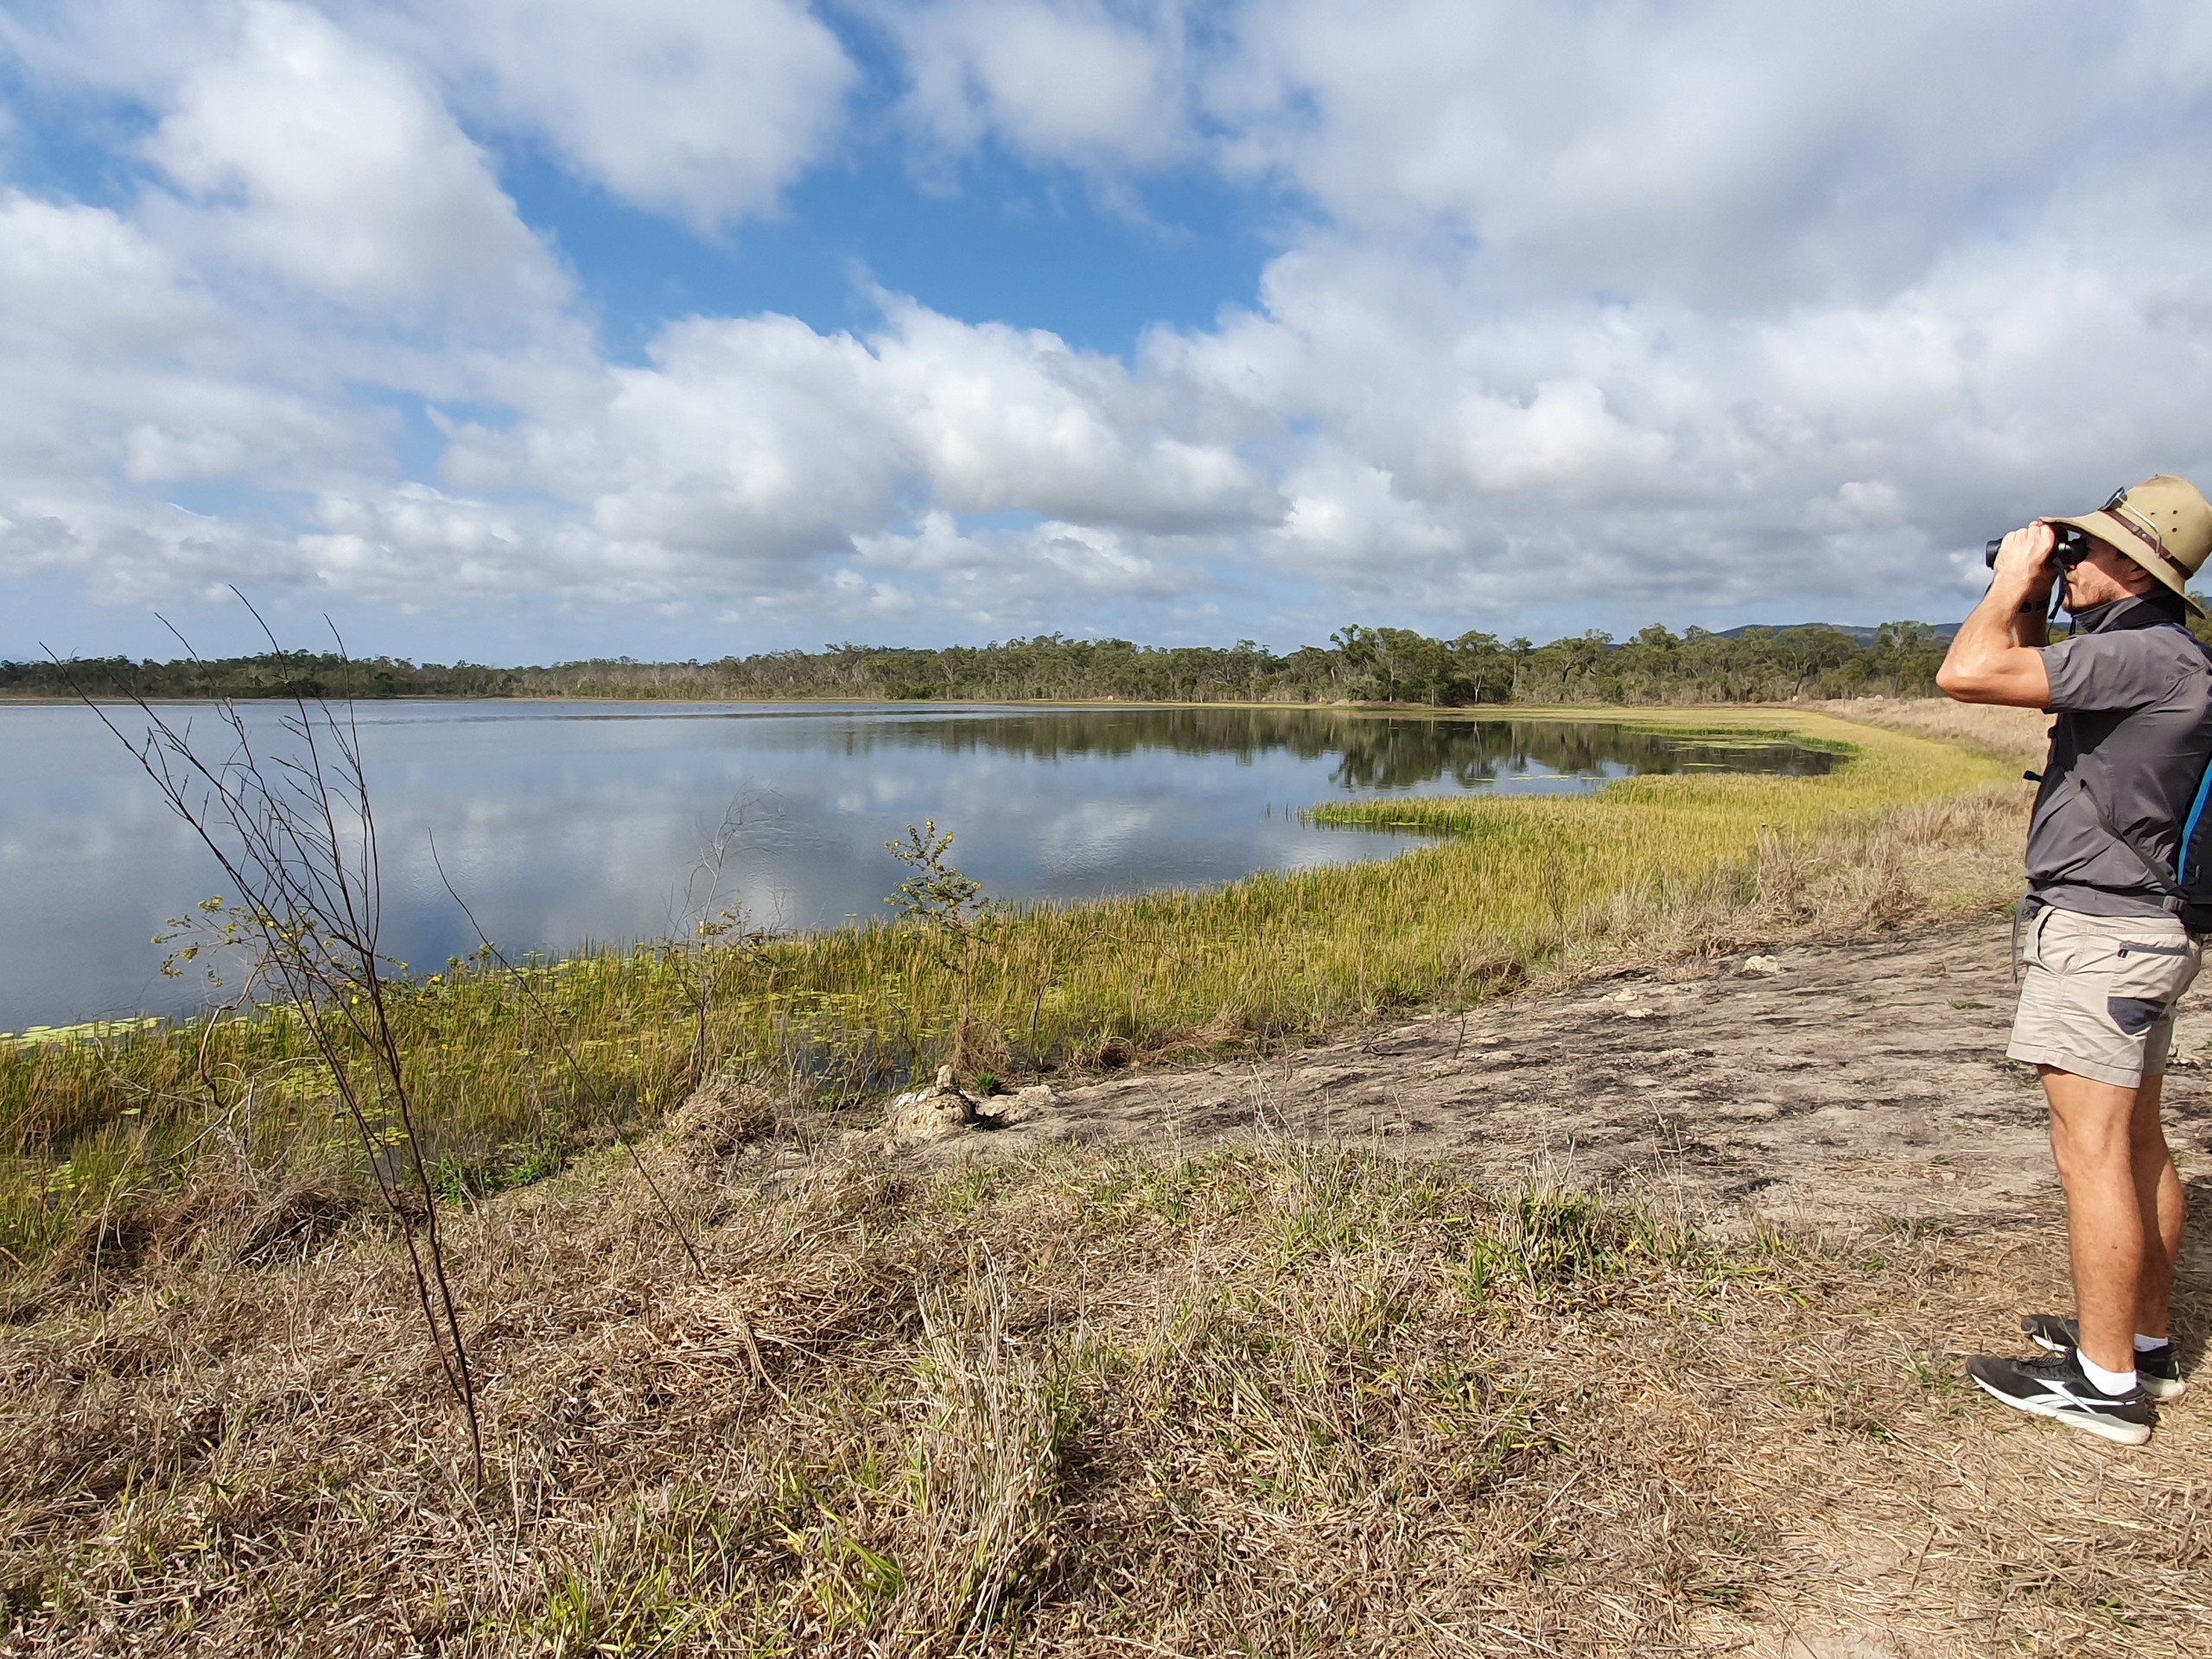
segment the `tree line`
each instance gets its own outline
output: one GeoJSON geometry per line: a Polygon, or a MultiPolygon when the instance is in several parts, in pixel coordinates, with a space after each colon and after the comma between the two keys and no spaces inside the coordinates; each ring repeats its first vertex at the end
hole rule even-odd
{"type": "Polygon", "coordinates": [[[918,648],[838,645],[682,663],[644,663],[624,658],[509,668],[288,652],[220,659],[76,658],[63,663],[0,661],[0,697],[138,696],[150,699],[289,696],[592,697],[688,700],[862,699],[885,701],[1110,700],[1166,702],[1395,702],[1452,706],[1521,703],[1630,704],[1767,702],[1803,697],[1932,695],[1945,644],[1926,623],[1885,623],[1866,639],[1827,624],[1719,633],[1649,626],[1625,641],[1593,630],[1541,645],[1475,631],[1441,639],[1405,629],[1347,626],[1329,644],[1276,653],[1246,639],[1224,647],[1160,647],[1046,634],[981,645],[918,648]]]}

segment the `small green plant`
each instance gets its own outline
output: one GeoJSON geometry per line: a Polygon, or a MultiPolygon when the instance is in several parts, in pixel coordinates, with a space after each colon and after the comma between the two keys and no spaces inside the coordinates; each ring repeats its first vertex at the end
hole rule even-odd
{"type": "Polygon", "coordinates": [[[912,872],[887,899],[904,921],[921,927],[932,938],[941,964],[958,975],[959,985],[950,1060],[957,1073],[969,1071],[975,1057],[974,999],[977,948],[986,927],[1001,914],[1001,907],[984,895],[981,883],[950,864],[946,855],[955,838],[951,830],[939,832],[932,817],[918,829],[910,823],[906,840],[886,842],[886,849],[912,872]]]}
{"type": "Polygon", "coordinates": [[[993,910],[993,903],[983,896],[981,884],[949,863],[946,855],[956,837],[951,830],[939,832],[932,817],[919,829],[909,824],[906,840],[886,842],[887,850],[912,872],[887,899],[905,920],[942,928],[957,936],[964,937],[993,910]]]}
{"type": "Polygon", "coordinates": [[[217,896],[200,900],[194,913],[168,918],[150,942],[158,946],[171,946],[160,966],[163,976],[171,978],[183,977],[188,968],[201,967],[209,988],[219,988],[225,984],[216,963],[199,963],[203,951],[212,956],[223,950],[244,950],[251,947],[250,930],[258,925],[258,918],[245,918],[226,906],[226,899],[217,896]]]}
{"type": "Polygon", "coordinates": [[[557,1141],[544,1141],[503,1147],[491,1158],[474,1161],[442,1152],[431,1173],[431,1187],[440,1201],[449,1205],[460,1205],[530,1184],[559,1172],[565,1161],[557,1141]]]}

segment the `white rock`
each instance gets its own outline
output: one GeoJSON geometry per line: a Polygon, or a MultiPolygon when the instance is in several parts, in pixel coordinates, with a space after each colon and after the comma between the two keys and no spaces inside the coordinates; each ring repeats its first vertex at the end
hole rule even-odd
{"type": "Polygon", "coordinates": [[[1774,956],[1753,955],[1745,958],[1741,971],[1748,975],[1773,976],[1787,971],[1784,967],[1774,956]]]}
{"type": "Polygon", "coordinates": [[[886,1110],[885,1129],[894,1144],[936,1139],[976,1126],[982,1121],[974,1101],[957,1087],[950,1066],[940,1067],[934,1087],[905,1092],[894,1097],[886,1110]]]}

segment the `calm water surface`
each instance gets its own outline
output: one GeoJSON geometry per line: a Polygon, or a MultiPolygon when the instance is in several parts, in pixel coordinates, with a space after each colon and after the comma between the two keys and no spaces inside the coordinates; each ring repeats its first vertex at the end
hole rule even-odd
{"type": "MultiPolygon", "coordinates": [[[[385,861],[385,943],[394,956],[426,969],[476,944],[430,864],[432,834],[448,874],[503,950],[556,951],[666,934],[679,922],[687,878],[734,807],[744,821],[726,861],[727,886],[759,919],[802,930],[887,915],[882,899],[905,874],[883,846],[927,817],[957,836],[950,860],[1003,899],[1070,899],[1388,856],[1410,843],[1401,836],[1303,824],[1295,810],[1325,798],[1463,789],[1503,792],[1581,791],[1628,773],[1715,768],[1801,772],[1826,770],[1829,756],[1785,744],[1713,744],[1632,732],[1615,723],[1447,720],[1302,710],[403,702],[359,705],[365,753],[385,861]]],[[[0,707],[0,1031],[194,1006],[206,994],[194,982],[164,980],[150,937],[165,919],[225,889],[209,855],[91,712],[73,707],[0,707]]],[[[219,733],[209,710],[164,710],[213,741],[219,733]]],[[[254,704],[248,720],[273,732],[282,709],[254,704]]]]}

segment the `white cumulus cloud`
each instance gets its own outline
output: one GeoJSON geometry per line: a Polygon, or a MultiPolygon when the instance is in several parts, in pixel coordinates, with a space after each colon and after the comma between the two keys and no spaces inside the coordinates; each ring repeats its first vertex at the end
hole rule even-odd
{"type": "Polygon", "coordinates": [[[1098,170],[1154,167],[1182,152],[1190,140],[1187,65],[1181,9],[1168,0],[1116,7],[1098,0],[923,0],[923,3],[886,5],[879,12],[903,49],[910,84],[904,107],[910,120],[939,146],[953,153],[967,152],[988,135],[1031,159],[1098,170]]]}
{"type": "Polygon", "coordinates": [[[1446,3],[1443,0],[868,0],[865,5],[391,0],[24,0],[0,18],[0,50],[38,94],[0,156],[13,166],[33,107],[103,157],[103,184],[0,187],[0,570],[76,570],[92,594],[137,601],[238,578],[426,610],[546,595],[582,608],[696,607],[810,639],[825,618],[941,632],[1116,617],[1129,631],[1323,632],[1346,611],[1454,628],[1551,613],[1601,619],[1949,609],[1967,590],[1980,540],[2032,512],[2080,505],[2155,469],[2212,477],[2211,13],[2173,0],[2126,0],[2094,16],[2050,0],[1877,0],[1777,10],[1739,0],[1446,3]],[[514,166],[540,162],[698,233],[701,259],[730,257],[812,168],[911,160],[941,197],[1014,167],[1050,189],[1070,171],[1120,208],[1165,180],[1251,193],[1272,243],[1259,280],[1113,353],[1072,345],[1046,289],[1014,321],[852,283],[861,321],[842,328],[737,305],[655,316],[587,285],[571,224],[525,222],[514,166]],[[609,311],[644,350],[620,356],[601,338],[609,311]]]}
{"type": "Polygon", "coordinates": [[[520,220],[481,154],[416,73],[305,8],[268,0],[246,0],[236,48],[187,71],[145,151],[194,206],[171,232],[203,242],[213,255],[260,264],[299,288],[357,308],[416,306],[434,302],[465,309],[499,309],[552,296],[561,282],[543,249],[520,220]]]}
{"type": "Polygon", "coordinates": [[[625,200],[706,228],[772,210],[783,188],[830,148],[858,73],[834,32],[795,0],[442,0],[414,8],[404,28],[382,23],[386,33],[411,45],[420,61],[505,123],[541,137],[569,168],[625,200]]]}
{"type": "Polygon", "coordinates": [[[898,296],[882,296],[882,326],[865,335],[820,334],[794,318],[694,319],[671,327],[652,345],[647,366],[611,368],[589,392],[500,430],[475,426],[456,434],[451,472],[477,487],[531,488],[575,501],[605,536],[711,553],[758,577],[764,562],[809,559],[842,549],[852,536],[902,518],[916,501],[963,514],[1025,512],[1076,524],[1169,533],[1245,522],[1274,511],[1266,474],[1235,449],[1177,430],[1171,389],[1135,375],[1116,359],[1072,349],[1051,333],[959,322],[898,296]]]}

